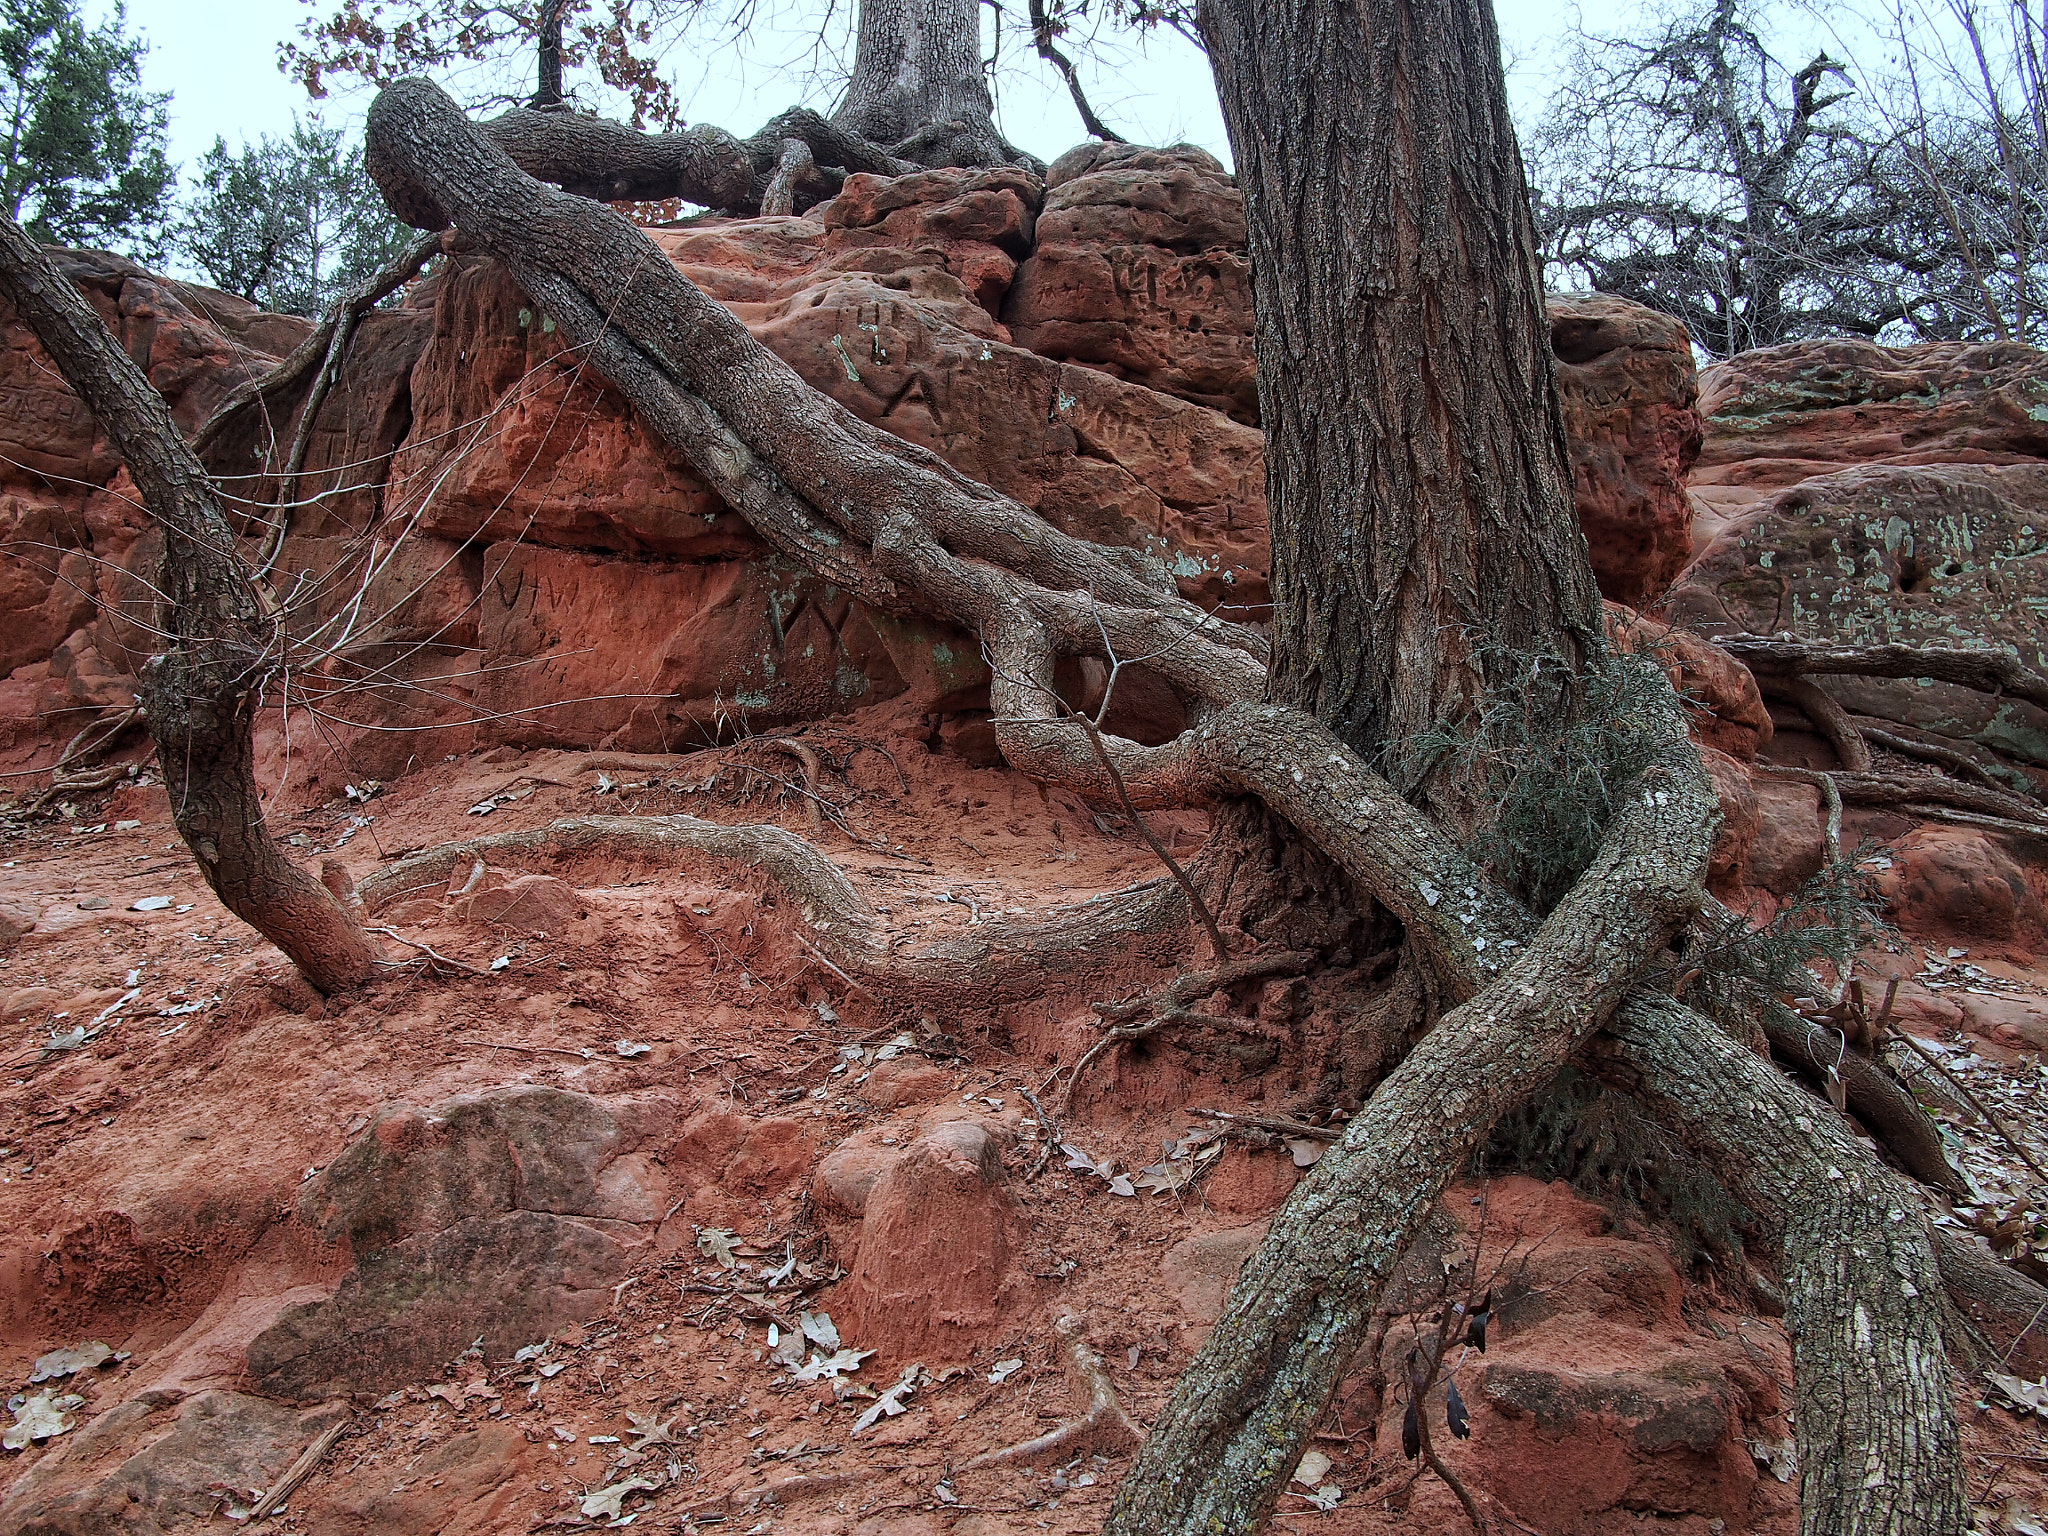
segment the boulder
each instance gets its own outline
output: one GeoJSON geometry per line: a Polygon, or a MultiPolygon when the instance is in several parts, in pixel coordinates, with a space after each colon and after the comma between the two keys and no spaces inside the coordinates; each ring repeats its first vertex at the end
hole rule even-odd
{"type": "Polygon", "coordinates": [[[1576,507],[1603,596],[1638,608],[1659,596],[1691,558],[1693,513],[1686,489],[1686,477],[1700,449],[1703,430],[1691,341],[1682,321],[1610,295],[1551,295],[1546,304],[1569,450],[1576,507]]]}
{"type": "Polygon", "coordinates": [[[1737,901],[1748,882],[1750,857],[1761,826],[1760,796],[1747,766],[1712,747],[1701,747],[1701,755],[1714,786],[1721,820],[1711,852],[1706,878],[1709,891],[1725,900],[1737,901]]]}
{"type": "Polygon", "coordinates": [[[298,1402],[342,1392],[373,1391],[434,1374],[478,1337],[493,1361],[601,1309],[612,1286],[651,1240],[664,1206],[653,1164],[629,1155],[672,1120],[675,1107],[663,1099],[607,1104],[586,1095],[531,1085],[453,1098],[426,1112],[403,1104],[388,1107],[299,1195],[298,1220],[319,1240],[336,1245],[352,1264],[329,1295],[290,1303],[247,1347],[249,1383],[267,1394],[298,1402]]]}
{"type": "Polygon", "coordinates": [[[460,915],[469,922],[520,933],[562,934],[589,914],[578,892],[557,877],[537,874],[524,874],[470,895],[457,904],[460,915]]]}
{"type": "Polygon", "coordinates": [[[164,1531],[212,1523],[225,1502],[252,1503],[256,1491],[270,1486],[321,1432],[350,1413],[344,1401],[299,1410],[240,1392],[208,1391],[180,1400],[173,1394],[145,1393],[102,1414],[72,1434],[56,1441],[13,1482],[0,1502],[0,1534],[22,1536],[160,1536],[164,1531]]]}
{"type": "Polygon", "coordinates": [[[1888,864],[1876,876],[1890,919],[1905,933],[1923,942],[1985,943],[2033,951],[2048,938],[2048,917],[2040,898],[2028,882],[2026,870],[1998,836],[1970,828],[1932,824],[1920,826],[1885,849],[1888,864]]]}
{"type": "Polygon", "coordinates": [[[1266,1223],[1261,1223],[1191,1236],[1171,1246],[1160,1261],[1161,1287],[1193,1324],[1206,1329],[1221,1317],[1227,1296],[1243,1264],[1263,1239],[1266,1223]]]}
{"type": "Polygon", "coordinates": [[[1155,151],[1134,146],[1104,146],[1085,160],[1066,156],[1050,170],[1034,248],[1019,268],[1002,315],[1017,344],[1045,357],[1080,363],[1222,411],[1240,422],[1257,425],[1258,409],[1252,343],[1252,310],[1242,193],[1216,159],[1190,145],[1155,151]]]}
{"type": "Polygon", "coordinates": [[[2017,343],[1934,343],[1890,349],[1859,338],[1827,338],[1750,351],[1713,366],[1700,375],[1700,408],[1706,415],[1706,435],[1693,478],[1694,485],[1778,488],[1855,465],[2016,464],[2048,458],[2048,353],[2017,343]]]}
{"type": "Polygon", "coordinates": [[[964,1360],[983,1339],[1014,1280],[1011,1274],[1012,1229],[1017,1216],[1004,1177],[996,1140],[980,1122],[959,1119],[934,1126],[888,1163],[867,1193],[851,1274],[835,1294],[833,1311],[843,1334],[895,1357],[964,1360]]]}
{"type": "MultiPolygon", "coordinates": [[[[1803,480],[1726,521],[1659,608],[1660,617],[1703,634],[1792,632],[1805,640],[1862,643],[2007,646],[2035,671],[2048,671],[2048,642],[2040,614],[2048,609],[2048,547],[2039,534],[2048,504],[2048,463],[2004,466],[1860,467],[1803,480]]],[[[2027,704],[1943,684],[1868,678],[1828,678],[1826,687],[1852,712],[1883,716],[1946,737],[1970,739],[2030,763],[2048,766],[2048,714],[2027,704]]]]}

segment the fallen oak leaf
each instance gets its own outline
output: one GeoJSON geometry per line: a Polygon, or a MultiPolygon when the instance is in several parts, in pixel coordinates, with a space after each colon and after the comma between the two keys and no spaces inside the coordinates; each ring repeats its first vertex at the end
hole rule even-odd
{"type": "Polygon", "coordinates": [[[851,1432],[852,1436],[860,1434],[884,1417],[895,1417],[908,1411],[902,1399],[915,1393],[918,1378],[924,1369],[920,1362],[906,1368],[903,1374],[895,1384],[880,1395],[875,1401],[857,1420],[851,1432]]]}
{"type": "Polygon", "coordinates": [[[595,1491],[583,1497],[579,1505],[580,1513],[587,1518],[601,1517],[615,1521],[623,1518],[623,1502],[634,1491],[656,1492],[663,1485],[645,1476],[636,1476],[595,1491]]]}

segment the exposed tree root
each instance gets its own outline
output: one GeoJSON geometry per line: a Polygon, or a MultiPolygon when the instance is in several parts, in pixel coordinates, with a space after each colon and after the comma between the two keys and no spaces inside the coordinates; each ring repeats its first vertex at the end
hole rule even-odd
{"type": "Polygon", "coordinates": [[[1308,953],[1278,952],[1222,963],[1212,970],[1183,975],[1154,994],[1127,1003],[1097,1003],[1094,1010],[1103,1017],[1128,1021],[1111,1027],[1075,1062],[1060,1093],[1061,1112],[1067,1112],[1084,1071],[1099,1056],[1123,1043],[1145,1037],[1177,1024],[1209,1021],[1207,1016],[1191,1012],[1190,1005],[1221,987],[1270,976],[1303,974],[1316,959],[1308,953]]]}
{"type": "Polygon", "coordinates": [[[1774,1003],[1763,1008],[1761,1022],[1774,1055],[1799,1069],[1807,1078],[1824,1085],[1832,1068],[1843,1092],[1842,1107],[1855,1115],[1914,1178],[1957,1196],[1966,1193],[1966,1186],[1948,1161],[1936,1126],[1907,1090],[1889,1073],[1851,1048],[1843,1034],[1820,1026],[1774,1003]]]}
{"type": "Polygon", "coordinates": [[[2038,807],[2006,791],[1961,783],[1943,776],[1819,771],[1758,763],[1759,772],[1830,783],[1845,803],[1917,810],[1925,806],[1952,809],[2005,820],[2048,834],[2048,817],[2038,807]]]}
{"type": "Polygon", "coordinates": [[[1971,1239],[1948,1228],[1934,1228],[1934,1247],[1946,1291],[1971,1336],[1958,1344],[1960,1352],[1980,1366],[1989,1365],[2034,1377],[2048,1370],[2048,1288],[1980,1249],[1971,1239]]]}
{"type": "Polygon", "coordinates": [[[1082,1319],[1065,1312],[1053,1324],[1062,1346],[1062,1362],[1071,1383],[1088,1404],[1085,1412],[1040,1436],[980,1454],[955,1469],[955,1475],[1009,1465],[1021,1465],[1093,1451],[1121,1451],[1139,1443],[1145,1436],[1123,1407],[1099,1357],[1087,1346],[1082,1319]]]}
{"type": "Polygon", "coordinates": [[[1828,741],[1845,772],[1868,774],[1873,766],[1869,745],[1840,703],[1814,682],[1799,676],[1782,679],[1768,678],[1767,687],[1799,707],[1828,741]]]}
{"type": "Polygon", "coordinates": [[[1604,1077],[1642,1098],[1668,1127],[1726,1171],[1732,1193],[1779,1228],[1794,1358],[1802,1533],[1912,1535],[1964,1531],[1968,1515],[1942,1335],[1941,1274],[1936,1268],[1927,1217],[1919,1194],[1880,1165],[1848,1134],[1846,1127],[1734,1040],[1674,1001],[1639,995],[1621,1010],[1591,1055],[1604,1077]]]}
{"type": "MultiPolygon", "coordinates": [[[[1264,685],[1266,641],[1183,602],[1156,560],[1080,542],[811,390],[623,220],[539,186],[512,161],[549,176],[534,147],[470,125],[432,85],[407,80],[383,92],[369,114],[370,164],[395,211],[429,228],[451,219],[494,255],[665,443],[692,462],[773,547],[881,610],[938,616],[980,635],[990,662],[998,744],[1013,768],[1105,803],[1117,792],[1086,733],[1062,715],[1052,681],[1060,657],[1144,656],[1198,724],[1164,747],[1100,738],[1136,809],[1255,795],[1400,919],[1433,987],[1463,999],[1386,1080],[1278,1217],[1122,1488],[1107,1529],[1120,1535],[1255,1527],[1273,1507],[1404,1249],[1437,1194],[1499,1114],[1539,1088],[1628,997],[1647,961],[1688,917],[1705,864],[1714,797],[1667,694],[1661,753],[1642,781],[1623,789],[1599,859],[1540,928],[1458,847],[1307,712],[1254,703],[1264,685]]],[[[1811,1533],[1945,1529],[1960,1483],[1946,1395],[1925,1392],[1927,1289],[1908,1277],[1933,1274],[1924,1222],[1909,1203],[1896,1224],[1871,1208],[1895,1183],[1818,1108],[1749,1056],[1735,1118],[1773,1101],[1804,1106],[1807,1135],[1778,1143],[1771,1177],[1751,1179],[1786,1213],[1788,1265],[1808,1332],[1799,1355],[1811,1533]],[[1901,1373],[1914,1385],[1897,1420],[1860,1446],[1843,1428],[1901,1373]],[[1935,1523],[1903,1524],[1906,1502],[1864,1476],[1909,1489],[1935,1523]],[[1865,1322],[1900,1323],[1871,1341],[1846,1321],[1859,1305],[1865,1322]]],[[[990,924],[907,958],[896,955],[841,873],[785,833],[667,819],[642,823],[648,846],[692,847],[762,870],[791,888],[832,959],[856,974],[933,986],[1002,974],[1009,946],[1035,943],[1032,966],[1055,953],[1086,954],[1102,923],[1061,926],[1062,943],[990,924]]],[[[1733,1045],[1694,1013],[1641,999],[1625,1008],[1666,1030],[1643,1046],[1733,1045]]],[[[1725,1149],[1739,1161],[1761,1126],[1733,1127],[1725,1149]]],[[[1180,911],[1174,888],[1160,881],[1144,899],[1180,911]]]]}
{"type": "MultiPolygon", "coordinates": [[[[330,305],[316,326],[288,356],[267,373],[241,381],[215,408],[192,439],[192,451],[203,458],[246,410],[259,410],[280,426],[287,415],[283,408],[291,394],[317,365],[323,373],[300,413],[309,420],[318,413],[319,401],[338,373],[339,359],[361,317],[412,279],[443,244],[437,234],[420,238],[386,266],[330,305]]],[[[299,449],[299,468],[303,463],[303,449],[299,449]]]]}
{"type": "Polygon", "coordinates": [[[727,1495],[726,1502],[731,1507],[750,1510],[765,1504],[787,1504],[798,1500],[841,1491],[867,1480],[863,1475],[843,1472],[824,1472],[798,1475],[768,1483],[753,1489],[736,1489],[727,1495]]]}
{"type": "Polygon", "coordinates": [[[207,882],[229,910],[280,946],[313,986],[326,993],[353,989],[373,976],[379,956],[374,942],[318,881],[286,856],[268,829],[255,781],[252,733],[255,691],[272,662],[273,625],[267,624],[215,489],[173,422],[166,404],[74,286],[11,220],[0,217],[0,289],[128,466],[144,506],[163,535],[158,626],[167,633],[165,649],[144,668],[143,704],[177,827],[207,882]]]}
{"type": "Polygon", "coordinates": [[[1891,678],[1920,678],[1951,683],[1987,693],[2009,695],[2048,709],[2048,679],[2026,669],[2012,653],[1987,649],[1893,644],[1859,646],[1748,635],[1717,637],[1714,643],[1749,667],[1761,679],[1768,675],[1792,678],[1816,675],[1834,675],[1891,678]]]}
{"type": "Polygon", "coordinates": [[[891,1001],[1014,993],[1130,964],[1132,946],[1148,939],[1159,946],[1155,959],[1166,960],[1184,943],[1185,911],[1172,884],[1162,878],[1022,921],[994,914],[962,933],[912,939],[886,925],[842,871],[811,843],[776,826],[726,826],[683,815],[657,817],[613,816],[564,819],[531,831],[497,834],[436,847],[375,871],[360,883],[358,891],[370,911],[408,890],[445,885],[455,870],[479,860],[557,860],[594,855],[651,857],[689,865],[695,856],[725,876],[763,874],[795,902],[806,930],[798,936],[824,956],[832,968],[880,988],[891,1001]]]}

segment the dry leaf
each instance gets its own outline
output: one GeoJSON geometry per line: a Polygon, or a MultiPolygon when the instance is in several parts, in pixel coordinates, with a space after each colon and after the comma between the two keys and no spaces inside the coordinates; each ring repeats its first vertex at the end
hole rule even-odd
{"type": "Polygon", "coordinates": [[[643,1476],[635,1476],[583,1496],[579,1506],[580,1511],[585,1517],[618,1520],[623,1516],[622,1502],[634,1491],[659,1491],[661,1483],[643,1476]]]}
{"type": "Polygon", "coordinates": [[[1301,1458],[1292,1480],[1308,1487],[1313,1487],[1321,1483],[1333,1464],[1332,1460],[1327,1454],[1311,1449],[1301,1458]]]}
{"type": "Polygon", "coordinates": [[[897,1382],[883,1393],[857,1420],[850,1434],[858,1435],[884,1417],[898,1416],[907,1411],[902,1399],[914,1393],[918,1378],[923,1369],[921,1363],[908,1366],[897,1382]]]}
{"type": "Polygon", "coordinates": [[[79,1345],[52,1351],[35,1360],[29,1380],[32,1384],[61,1378],[70,1374],[95,1368],[114,1358],[114,1351],[106,1343],[93,1341],[79,1345]]]}
{"type": "Polygon", "coordinates": [[[16,1424],[0,1434],[0,1445],[9,1450],[26,1450],[32,1442],[46,1440],[70,1431],[77,1423],[70,1413],[60,1409],[47,1391],[27,1399],[15,1411],[16,1424]]]}
{"type": "Polygon", "coordinates": [[[807,1363],[795,1369],[794,1376],[797,1381],[807,1382],[836,1377],[841,1374],[857,1370],[862,1361],[876,1352],[872,1350],[841,1349],[829,1357],[814,1354],[807,1363]]]}
{"type": "Polygon", "coordinates": [[[728,1269],[738,1267],[734,1252],[734,1233],[723,1229],[707,1227],[698,1229],[697,1246],[700,1253],[716,1260],[720,1267],[728,1269]]]}

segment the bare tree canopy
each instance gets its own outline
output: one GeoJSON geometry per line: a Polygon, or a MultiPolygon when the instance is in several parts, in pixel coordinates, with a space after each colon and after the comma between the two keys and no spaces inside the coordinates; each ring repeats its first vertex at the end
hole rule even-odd
{"type": "MultiPolygon", "coordinates": [[[[1964,0],[1959,9],[1967,39],[1938,91],[1916,36],[1897,78],[1878,78],[1823,50],[1795,68],[1773,51],[1770,7],[1745,0],[1715,0],[1621,35],[1574,34],[1568,45],[1563,78],[1532,138],[1538,224],[1553,282],[1622,295],[1684,318],[1696,343],[1719,356],[1805,337],[1846,334],[1901,340],[2026,336],[2043,265],[2041,201],[2047,191],[2038,25],[2022,6],[2002,20],[1964,0]]],[[[1899,41],[1933,24],[1903,8],[1881,22],[1899,41]]]]}

